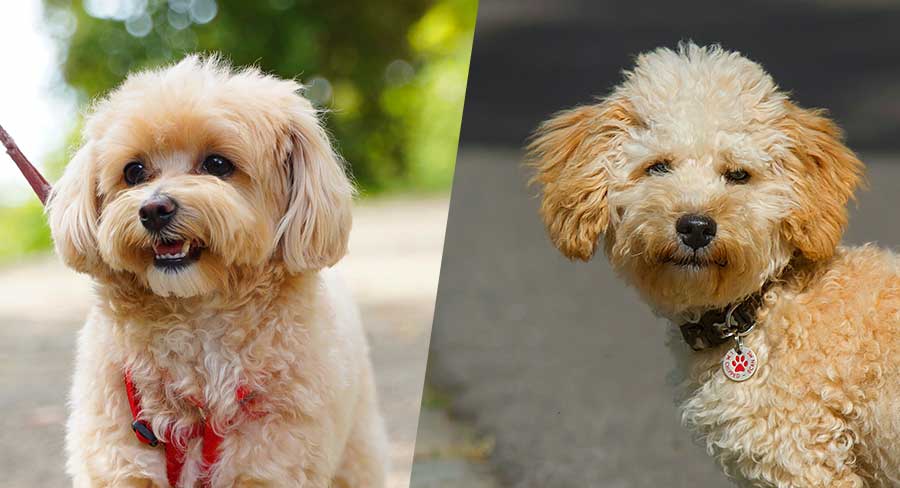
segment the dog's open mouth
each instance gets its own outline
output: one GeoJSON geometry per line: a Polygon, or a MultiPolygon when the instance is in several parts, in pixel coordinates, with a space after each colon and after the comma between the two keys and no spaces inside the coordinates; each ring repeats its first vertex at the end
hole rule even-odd
{"type": "Polygon", "coordinates": [[[203,248],[198,242],[191,240],[163,240],[153,244],[154,260],[154,264],[157,268],[175,271],[194,263],[199,259],[203,248]]]}

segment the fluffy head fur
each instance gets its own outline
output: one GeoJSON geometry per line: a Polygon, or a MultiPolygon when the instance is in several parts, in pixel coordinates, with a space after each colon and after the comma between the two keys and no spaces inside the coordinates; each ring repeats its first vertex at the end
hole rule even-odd
{"type": "Polygon", "coordinates": [[[765,281],[777,275],[796,256],[819,261],[831,257],[846,225],[846,205],[861,178],[862,164],[842,142],[840,130],[819,111],[803,109],[792,103],[758,64],[720,48],[685,44],[677,50],[659,49],[639,56],[634,70],[625,73],[625,81],[603,100],[557,114],[539,128],[528,149],[537,172],[534,180],[542,186],[541,213],[554,243],[568,258],[591,259],[602,233],[605,237],[605,250],[612,264],[663,313],[672,314],[723,306],[759,289],[765,281]],[[706,214],[718,223],[718,232],[712,243],[696,252],[681,243],[675,229],[675,221],[684,214],[706,214]],[[729,181],[727,173],[743,170],[750,176],[745,182],[729,181]],[[668,172],[647,171],[658,162],[667,166],[668,172]]]}
{"type": "Polygon", "coordinates": [[[58,254],[73,268],[138,291],[150,290],[160,296],[190,297],[228,291],[235,283],[261,273],[267,267],[278,266],[293,274],[332,265],[344,255],[351,222],[352,187],[311,103],[298,94],[302,86],[293,81],[277,79],[252,68],[235,71],[215,57],[204,59],[191,55],[173,67],[131,75],[120,87],[94,106],[86,122],[84,143],[53,190],[48,207],[51,228],[58,254]],[[199,261],[175,271],[155,266],[153,246],[163,239],[191,241],[203,249],[199,261]],[[142,204],[153,195],[165,195],[175,200],[179,208],[172,225],[156,236],[146,230],[137,215],[142,204]],[[221,179],[200,170],[204,158],[211,154],[223,155],[236,165],[234,173],[221,179]],[[129,187],[124,180],[123,169],[130,162],[141,161],[150,177],[146,182],[129,187]]]}

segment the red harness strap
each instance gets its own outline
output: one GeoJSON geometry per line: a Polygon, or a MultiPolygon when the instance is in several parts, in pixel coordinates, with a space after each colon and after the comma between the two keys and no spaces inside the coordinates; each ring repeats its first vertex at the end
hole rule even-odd
{"type": "MultiPolygon", "coordinates": [[[[205,487],[209,486],[209,472],[218,460],[220,446],[224,438],[211,426],[211,421],[207,416],[202,424],[196,424],[186,431],[182,433],[187,441],[202,436],[202,458],[204,470],[201,476],[201,486],[205,487]]],[[[140,394],[133,382],[130,369],[126,369],[124,373],[124,379],[129,405],[133,417],[132,427],[139,441],[154,447],[160,444],[148,422],[140,417],[142,412],[140,394]]],[[[177,487],[185,462],[185,451],[177,442],[162,443],[165,451],[167,479],[171,487],[177,487]]],[[[246,412],[247,402],[253,398],[256,394],[243,386],[239,386],[236,392],[236,399],[246,412]]],[[[259,412],[247,412],[252,419],[259,416],[259,412]]],[[[199,408],[202,412],[202,405],[197,402],[192,402],[199,408]]]]}

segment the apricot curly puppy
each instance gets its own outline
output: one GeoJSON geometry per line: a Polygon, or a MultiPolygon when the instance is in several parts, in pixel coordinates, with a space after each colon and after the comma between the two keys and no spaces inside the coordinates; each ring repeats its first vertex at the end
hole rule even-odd
{"type": "Polygon", "coordinates": [[[558,114],[539,128],[529,149],[542,192],[541,213],[554,243],[567,257],[589,260],[602,233],[606,255],[620,275],[637,289],[655,310],[678,325],[687,344],[673,344],[690,357],[689,387],[682,415],[731,475],[751,486],[804,487],[897,486],[900,481],[900,292],[897,255],[870,245],[854,248],[838,246],[847,219],[846,206],[860,180],[863,165],[841,141],[840,130],[819,111],[803,109],[792,103],[760,66],[733,52],[687,44],[674,51],[663,48],[640,56],[635,67],[606,99],[558,114]]]}
{"type": "Polygon", "coordinates": [[[85,140],[52,193],[48,210],[57,252],[70,267],[93,276],[97,297],[79,339],[66,440],[68,469],[77,487],[235,486],[380,487],[384,484],[387,449],[383,422],[378,409],[367,345],[354,303],[329,270],[345,254],[351,223],[352,186],[310,103],[298,94],[299,84],[264,75],[255,69],[235,71],[218,60],[191,56],[171,68],[135,74],[94,107],[85,125],[85,140]]]}

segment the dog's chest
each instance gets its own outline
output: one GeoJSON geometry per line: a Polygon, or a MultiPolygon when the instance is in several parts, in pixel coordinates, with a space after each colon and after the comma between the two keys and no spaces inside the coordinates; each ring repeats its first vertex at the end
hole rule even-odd
{"type": "Polygon", "coordinates": [[[185,449],[173,457],[184,460],[180,478],[185,486],[193,486],[193,481],[209,474],[207,466],[217,464],[218,460],[232,456],[235,448],[221,445],[222,440],[254,432],[254,422],[271,413],[267,377],[272,365],[267,363],[268,354],[281,350],[268,328],[222,320],[168,325],[154,329],[145,328],[143,336],[128,336],[124,366],[131,374],[138,398],[141,418],[150,424],[155,435],[167,444],[164,465],[169,466],[169,444],[185,449]]]}
{"type": "Polygon", "coordinates": [[[163,332],[151,335],[145,354],[139,355],[132,366],[139,369],[135,375],[143,390],[150,390],[143,395],[146,399],[145,409],[177,420],[184,417],[208,416],[233,417],[237,401],[236,392],[257,379],[260,374],[252,368],[245,367],[248,362],[244,357],[247,353],[249,339],[225,321],[216,323],[173,325],[163,332]]]}

